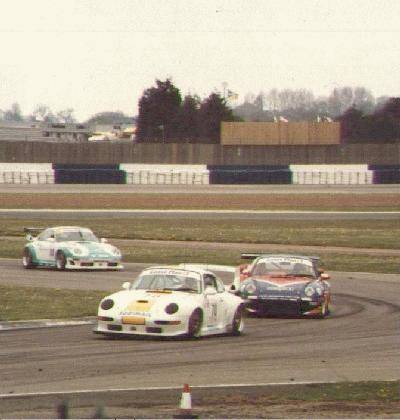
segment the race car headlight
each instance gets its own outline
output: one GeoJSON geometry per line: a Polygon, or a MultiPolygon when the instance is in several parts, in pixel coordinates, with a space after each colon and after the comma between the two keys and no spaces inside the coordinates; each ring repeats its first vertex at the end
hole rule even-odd
{"type": "Polygon", "coordinates": [[[241,289],[241,291],[249,295],[253,294],[255,293],[257,289],[253,282],[249,282],[249,283],[244,284],[241,289]]]}
{"type": "Polygon", "coordinates": [[[315,294],[315,289],[311,286],[307,286],[304,291],[305,295],[309,297],[310,297],[315,294]]]}
{"type": "Polygon", "coordinates": [[[100,305],[101,309],[106,310],[107,310],[111,309],[114,305],[114,301],[111,299],[106,299],[102,301],[100,305]]]}
{"type": "Polygon", "coordinates": [[[114,247],[112,247],[111,250],[112,254],[114,254],[116,256],[121,256],[121,253],[118,248],[114,247]]]}
{"type": "Polygon", "coordinates": [[[310,297],[315,294],[321,296],[323,295],[323,289],[319,286],[312,286],[310,285],[305,288],[304,292],[306,296],[310,297]]]}
{"type": "Polygon", "coordinates": [[[179,306],[175,303],[169,303],[165,308],[165,312],[168,314],[172,314],[176,313],[179,309],[179,306]]]}
{"type": "Polygon", "coordinates": [[[87,250],[83,248],[77,247],[76,247],[72,249],[72,252],[73,254],[78,256],[87,255],[87,250]]]}
{"type": "Polygon", "coordinates": [[[321,287],[317,286],[315,289],[315,292],[320,296],[324,295],[323,294],[323,289],[321,287]]]}

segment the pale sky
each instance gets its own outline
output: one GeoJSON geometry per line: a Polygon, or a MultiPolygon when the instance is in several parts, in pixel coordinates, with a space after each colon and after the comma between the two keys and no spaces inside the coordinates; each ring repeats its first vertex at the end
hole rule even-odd
{"type": "Polygon", "coordinates": [[[375,95],[400,96],[400,1],[394,0],[108,0],[0,0],[0,109],[8,109],[13,102],[18,102],[24,114],[30,114],[38,103],[47,105],[55,112],[72,107],[78,120],[84,120],[98,112],[119,110],[130,115],[137,114],[137,103],[144,90],[154,85],[155,80],[170,77],[183,95],[190,93],[205,97],[215,90],[222,91],[222,83],[226,82],[229,89],[238,93],[240,104],[248,92],[256,93],[274,88],[310,89],[317,95],[328,95],[335,86],[365,86],[375,95]]]}

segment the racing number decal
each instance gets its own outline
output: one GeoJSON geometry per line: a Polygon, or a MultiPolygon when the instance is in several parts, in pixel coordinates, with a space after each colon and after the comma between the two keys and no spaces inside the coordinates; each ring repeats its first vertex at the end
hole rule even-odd
{"type": "Polygon", "coordinates": [[[210,320],[212,323],[216,323],[217,321],[218,307],[217,303],[211,303],[210,308],[210,320]]]}

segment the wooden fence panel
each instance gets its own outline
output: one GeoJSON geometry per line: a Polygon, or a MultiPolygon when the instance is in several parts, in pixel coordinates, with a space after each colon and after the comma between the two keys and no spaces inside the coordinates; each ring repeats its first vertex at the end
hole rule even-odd
{"type": "Polygon", "coordinates": [[[31,163],[107,164],[134,163],[204,164],[234,165],[295,164],[324,164],[345,163],[400,164],[400,144],[381,144],[313,145],[287,145],[283,146],[275,145],[268,146],[252,145],[233,145],[225,146],[213,144],[159,144],[155,143],[147,144],[99,143],[95,144],[87,143],[65,143],[0,141],[0,162],[31,163]]]}
{"type": "Polygon", "coordinates": [[[336,122],[234,122],[221,122],[221,145],[317,145],[340,144],[341,139],[340,134],[340,123],[336,122]]]}

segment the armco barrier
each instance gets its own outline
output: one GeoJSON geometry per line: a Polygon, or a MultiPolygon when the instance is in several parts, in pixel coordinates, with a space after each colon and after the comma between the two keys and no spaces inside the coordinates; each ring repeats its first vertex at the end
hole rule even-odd
{"type": "Polygon", "coordinates": [[[244,166],[240,165],[236,166],[229,166],[209,165],[208,169],[210,173],[209,177],[210,181],[210,184],[292,184],[292,175],[288,166],[284,165],[276,166],[267,165],[251,166],[244,166]]]}
{"type": "Polygon", "coordinates": [[[0,184],[55,184],[54,171],[40,172],[35,171],[35,172],[16,171],[0,172],[0,184]]]}
{"type": "Polygon", "coordinates": [[[52,164],[44,163],[0,163],[0,184],[54,184],[54,172],[52,168],[52,164]]]}
{"type": "Polygon", "coordinates": [[[209,184],[209,174],[206,165],[180,165],[162,164],[158,165],[150,164],[122,164],[118,167],[126,173],[126,184],[160,184],[164,185],[173,184],[177,185],[184,184],[209,184]]]}
{"type": "Polygon", "coordinates": [[[56,184],[126,184],[126,173],[123,171],[108,169],[56,169],[54,175],[56,184]]]}
{"type": "Polygon", "coordinates": [[[373,173],[368,169],[368,165],[360,164],[351,165],[349,164],[344,164],[342,165],[290,165],[290,169],[293,174],[293,184],[313,185],[320,185],[324,184],[335,185],[359,185],[372,184],[373,173]]]}
{"type": "Polygon", "coordinates": [[[400,184],[400,165],[368,165],[369,169],[373,172],[373,184],[400,184]]]}
{"type": "Polygon", "coordinates": [[[0,163],[0,184],[86,184],[90,183],[117,184],[150,184],[164,185],[173,184],[177,185],[212,184],[297,184],[341,185],[386,184],[400,183],[400,165],[289,165],[267,165],[249,166],[239,165],[235,166],[213,165],[208,166],[202,165],[161,165],[139,164],[103,165],[75,165],[12,163],[0,163]]]}
{"type": "Polygon", "coordinates": [[[126,172],[126,184],[137,184],[144,185],[148,184],[167,185],[184,185],[203,184],[201,185],[209,184],[209,175],[208,171],[197,172],[183,171],[167,171],[163,172],[159,171],[143,170],[132,172],[126,172]]]}

